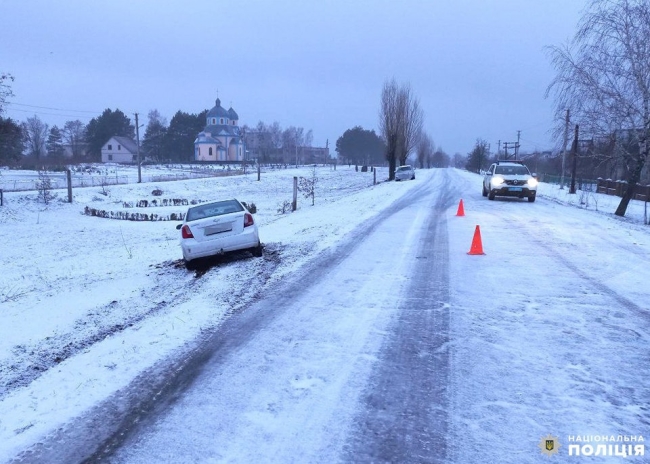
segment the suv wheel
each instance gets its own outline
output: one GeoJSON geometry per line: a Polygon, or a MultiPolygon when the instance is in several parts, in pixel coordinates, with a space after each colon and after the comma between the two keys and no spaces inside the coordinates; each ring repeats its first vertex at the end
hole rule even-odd
{"type": "Polygon", "coordinates": [[[528,197],[528,201],[530,202],[534,202],[536,198],[536,195],[531,195],[528,197]]]}
{"type": "Polygon", "coordinates": [[[484,183],[482,186],[482,195],[483,197],[487,197],[488,193],[486,189],[484,183]]]}
{"type": "Polygon", "coordinates": [[[494,200],[495,198],[495,192],[491,190],[488,195],[488,199],[490,200],[494,200]]]}

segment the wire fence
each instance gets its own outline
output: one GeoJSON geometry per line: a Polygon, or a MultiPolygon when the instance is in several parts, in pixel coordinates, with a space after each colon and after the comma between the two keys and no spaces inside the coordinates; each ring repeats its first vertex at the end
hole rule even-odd
{"type": "MultiPolygon", "coordinates": [[[[97,187],[104,187],[138,182],[137,174],[126,175],[116,174],[103,175],[97,174],[79,174],[73,173],[71,177],[72,188],[97,187]]],[[[142,175],[142,182],[164,182],[215,177],[222,177],[243,174],[242,170],[189,170],[177,173],[149,174],[142,175]]],[[[14,192],[38,190],[42,180],[36,173],[22,178],[14,178],[0,175],[0,189],[6,192],[14,192]]],[[[68,189],[66,174],[57,173],[45,173],[51,189],[68,189]]]]}
{"type": "MultiPolygon", "coordinates": [[[[581,191],[594,192],[597,190],[598,182],[597,180],[589,179],[585,179],[581,177],[576,177],[576,188],[581,191]]],[[[561,176],[557,175],[543,174],[539,174],[538,179],[543,182],[560,185],[561,183],[561,176]]],[[[571,176],[564,176],[564,185],[569,186],[571,182],[571,176]]]]}

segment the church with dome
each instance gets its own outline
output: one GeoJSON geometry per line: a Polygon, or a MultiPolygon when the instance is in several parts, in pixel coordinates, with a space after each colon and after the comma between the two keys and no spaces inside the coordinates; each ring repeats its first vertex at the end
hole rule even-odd
{"type": "Polygon", "coordinates": [[[194,143],[195,147],[195,161],[201,161],[226,162],[240,162],[244,160],[245,149],[237,114],[232,107],[227,110],[221,106],[221,101],[217,98],[215,106],[207,113],[206,120],[206,125],[203,131],[199,133],[194,143]]]}

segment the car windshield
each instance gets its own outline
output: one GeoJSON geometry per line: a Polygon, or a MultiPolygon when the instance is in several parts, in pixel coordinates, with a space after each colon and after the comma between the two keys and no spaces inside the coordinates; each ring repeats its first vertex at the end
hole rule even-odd
{"type": "Polygon", "coordinates": [[[212,217],[235,212],[243,211],[244,209],[238,201],[234,200],[228,200],[224,201],[216,202],[193,207],[189,209],[186,217],[186,221],[192,221],[208,217],[212,217]]]}
{"type": "Polygon", "coordinates": [[[495,174],[514,175],[529,175],[529,172],[526,166],[521,165],[505,166],[500,165],[496,167],[495,174]]]}
{"type": "Polygon", "coordinates": [[[409,166],[402,166],[398,168],[398,171],[407,171],[411,170],[411,167],[409,166]]]}

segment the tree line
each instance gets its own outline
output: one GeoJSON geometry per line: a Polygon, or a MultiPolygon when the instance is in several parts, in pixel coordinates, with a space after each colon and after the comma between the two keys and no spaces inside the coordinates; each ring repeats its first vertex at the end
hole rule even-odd
{"type": "MultiPolygon", "coordinates": [[[[37,116],[29,117],[22,123],[0,116],[0,162],[9,164],[24,161],[25,155],[33,161],[64,162],[101,162],[101,148],[111,136],[122,136],[136,140],[135,126],[130,117],[118,109],[106,109],[101,115],[84,124],[78,120],[67,121],[61,129],[55,125],[50,127],[37,116]]],[[[168,123],[158,110],[148,112],[148,122],[141,139],[141,153],[144,159],[154,162],[190,162],[194,160],[194,142],[198,133],[205,129],[207,110],[195,114],[178,111],[168,123]]],[[[241,131],[246,143],[255,149],[249,156],[268,161],[271,153],[280,150],[290,162],[298,147],[312,146],[313,132],[293,125],[283,130],[278,122],[270,124],[259,122],[256,127],[243,126],[241,131]]]]}
{"type": "MultiPolygon", "coordinates": [[[[413,156],[413,162],[421,168],[446,167],[452,162],[450,158],[423,129],[424,117],[419,101],[408,84],[399,84],[393,79],[384,84],[380,98],[379,133],[356,126],[347,130],[336,142],[336,152],[343,163],[362,165],[389,163],[389,179],[393,180],[396,167],[407,163],[408,156],[413,156]]],[[[111,136],[122,136],[135,139],[135,127],[131,119],[119,109],[106,109],[103,113],[86,124],[76,120],[66,122],[63,127],[49,126],[36,115],[21,123],[2,117],[2,106],[11,93],[9,82],[14,79],[8,74],[0,75],[0,162],[7,163],[23,160],[24,154],[39,162],[45,157],[54,161],[100,161],[102,147],[111,136]]],[[[155,109],[148,113],[148,122],[142,138],[141,151],[142,157],[155,162],[188,162],[194,160],[194,139],[205,127],[207,110],[194,114],[178,111],[169,122],[155,109]]],[[[275,161],[290,163],[297,158],[301,147],[312,147],[313,131],[293,126],[283,129],[277,121],[270,124],[261,121],[255,126],[242,125],[241,130],[250,157],[265,162],[275,161]]]]}

